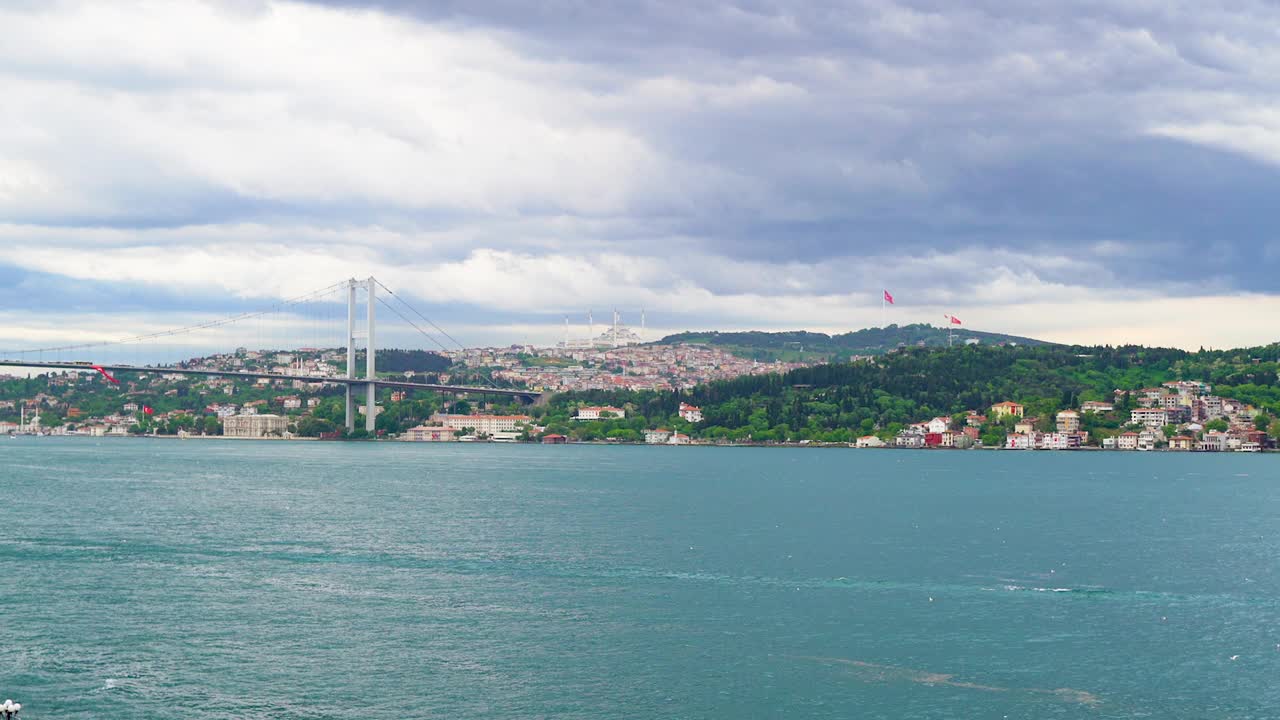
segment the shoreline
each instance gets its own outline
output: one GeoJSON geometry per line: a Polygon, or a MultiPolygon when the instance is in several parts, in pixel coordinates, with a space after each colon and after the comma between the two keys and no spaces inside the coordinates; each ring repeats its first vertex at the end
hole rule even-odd
{"type": "Polygon", "coordinates": [[[412,445],[466,445],[581,446],[679,448],[718,448],[862,450],[905,452],[966,452],[971,451],[1033,453],[1078,453],[1135,454],[1149,453],[1201,455],[1238,454],[1256,455],[1261,454],[1280,454],[1280,449],[1264,449],[1256,451],[1226,450],[1222,451],[1178,450],[1159,448],[1148,450],[1118,450],[1090,447],[1045,450],[1037,449],[1014,449],[999,447],[975,447],[962,450],[955,448],[916,448],[882,447],[858,448],[842,443],[693,443],[676,445],[638,442],[585,441],[560,443],[475,441],[427,442],[404,441],[396,438],[345,440],[324,440],[314,437],[246,437],[211,435],[109,435],[97,436],[73,434],[15,434],[7,435],[11,438],[67,438],[85,440],[169,440],[305,442],[380,444],[389,443],[412,445]]]}

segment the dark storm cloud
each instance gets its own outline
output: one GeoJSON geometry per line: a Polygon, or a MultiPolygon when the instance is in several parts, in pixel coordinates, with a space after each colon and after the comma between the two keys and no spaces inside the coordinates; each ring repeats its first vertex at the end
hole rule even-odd
{"type": "Polygon", "coordinates": [[[916,0],[849,3],[787,2],[594,4],[573,2],[355,3],[325,0],[324,5],[380,9],[429,21],[499,29],[526,51],[600,69],[594,90],[605,97],[649,80],[668,78],[722,88],[764,77],[781,88],[778,101],[734,104],[700,101],[678,108],[625,106],[622,120],[664,152],[744,178],[758,193],[695,207],[674,207],[669,200],[637,205],[637,215],[665,218],[671,231],[695,239],[710,253],[771,262],[984,248],[1093,259],[1099,270],[1086,276],[1060,277],[1042,268],[1040,278],[1052,282],[1160,285],[1206,283],[1218,289],[1270,290],[1276,267],[1276,227],[1270,207],[1280,185],[1275,166],[1241,154],[1151,135],[1151,126],[1197,119],[1198,94],[1233,95],[1237,104],[1272,105],[1278,97],[1263,54],[1280,13],[1273,3],[1244,3],[1226,11],[1200,4],[1120,0],[1065,4],[987,0],[962,4],[916,0]]]}

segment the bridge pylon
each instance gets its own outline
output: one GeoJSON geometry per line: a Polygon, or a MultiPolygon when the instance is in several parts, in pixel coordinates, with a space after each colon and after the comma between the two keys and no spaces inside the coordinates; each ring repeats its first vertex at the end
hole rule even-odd
{"type": "MultiPolygon", "coordinates": [[[[365,429],[372,435],[376,430],[376,355],[375,334],[376,280],[371,276],[362,282],[353,278],[347,281],[348,299],[347,344],[347,379],[357,380],[356,341],[359,336],[357,332],[357,290],[362,286],[366,289],[367,311],[364,336],[366,340],[366,368],[365,373],[366,385],[366,406],[365,429]]],[[[345,426],[348,433],[353,432],[355,428],[356,404],[356,391],[353,383],[348,383],[345,392],[345,426]]]]}

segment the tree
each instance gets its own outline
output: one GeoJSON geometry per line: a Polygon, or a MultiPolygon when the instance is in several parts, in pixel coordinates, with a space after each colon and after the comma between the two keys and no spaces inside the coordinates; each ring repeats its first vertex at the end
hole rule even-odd
{"type": "Polygon", "coordinates": [[[1256,430],[1266,431],[1272,422],[1272,418],[1265,413],[1259,411],[1254,418],[1254,425],[1256,430]]]}
{"type": "Polygon", "coordinates": [[[1226,420],[1220,418],[1207,422],[1204,427],[1208,431],[1213,431],[1224,432],[1229,429],[1229,425],[1226,420]]]}
{"type": "Polygon", "coordinates": [[[1174,425],[1171,424],[1163,426],[1162,430],[1165,438],[1171,438],[1178,434],[1178,428],[1174,425]]]}
{"type": "Polygon", "coordinates": [[[212,416],[208,416],[203,419],[203,433],[206,435],[222,435],[222,426],[219,418],[212,416]]]}

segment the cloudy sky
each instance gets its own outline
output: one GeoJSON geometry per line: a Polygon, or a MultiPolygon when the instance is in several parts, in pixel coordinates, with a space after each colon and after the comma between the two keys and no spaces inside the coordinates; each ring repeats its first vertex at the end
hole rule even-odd
{"type": "Polygon", "coordinates": [[[568,314],[577,325],[616,306],[633,322],[644,307],[653,331],[719,328],[847,330],[879,323],[881,287],[896,294],[889,321],[938,323],[950,311],[971,327],[1065,341],[1220,346],[1274,342],[1280,307],[1280,6],[1263,0],[1237,2],[1230,13],[1200,1],[816,0],[603,3],[507,0],[346,2],[9,0],[0,17],[0,346],[124,334],[236,312],[353,276],[376,275],[465,342],[555,341],[568,314]]]}

